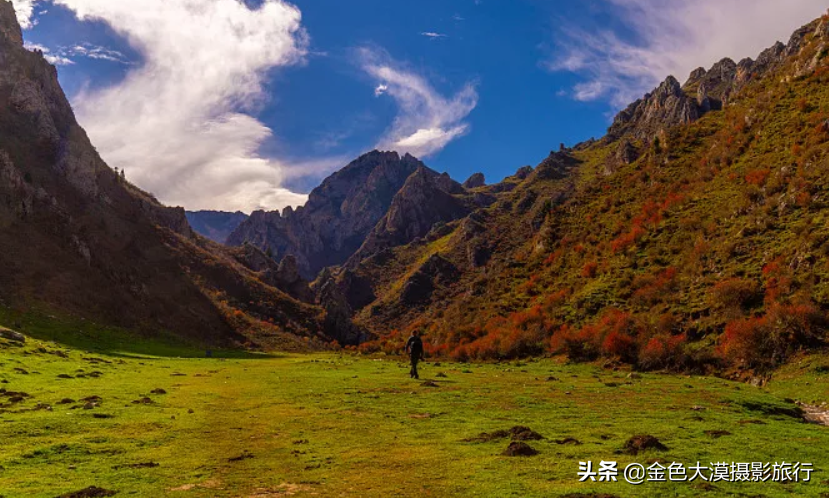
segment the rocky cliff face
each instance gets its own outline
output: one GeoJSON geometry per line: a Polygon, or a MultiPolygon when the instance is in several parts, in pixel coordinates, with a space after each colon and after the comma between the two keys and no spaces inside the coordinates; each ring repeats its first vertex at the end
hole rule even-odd
{"type": "Polygon", "coordinates": [[[388,210],[395,196],[413,172],[426,166],[410,155],[400,157],[397,153],[373,151],[359,158],[327,179],[310,194],[307,204],[295,211],[287,207],[283,212],[255,212],[230,235],[228,245],[240,245],[249,242],[272,254],[277,261],[289,254],[295,256],[301,276],[313,280],[322,268],[342,264],[362,245],[367,236],[388,210]]]}
{"type": "Polygon", "coordinates": [[[352,267],[364,259],[384,250],[409,243],[428,234],[439,224],[445,224],[462,218],[471,212],[467,204],[459,194],[465,193],[464,188],[445,174],[439,175],[423,166],[409,177],[404,185],[394,198],[386,214],[376,225],[360,248],[349,260],[347,266],[352,267]]]}

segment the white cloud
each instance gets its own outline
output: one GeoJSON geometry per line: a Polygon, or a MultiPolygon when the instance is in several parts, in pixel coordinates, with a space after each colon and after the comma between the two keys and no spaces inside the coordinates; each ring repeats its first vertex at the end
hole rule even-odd
{"type": "Polygon", "coordinates": [[[38,23],[36,21],[33,17],[34,9],[34,5],[38,0],[14,0],[13,2],[19,24],[21,25],[22,29],[29,29],[38,23]]]}
{"type": "Polygon", "coordinates": [[[66,57],[62,54],[52,54],[49,48],[39,44],[28,42],[24,45],[26,49],[33,51],[38,50],[42,52],[45,60],[51,64],[58,66],[65,65],[73,65],[74,61],[66,57]]]}
{"type": "Polygon", "coordinates": [[[391,128],[379,143],[378,148],[410,153],[419,157],[425,157],[440,151],[450,142],[466,133],[470,127],[464,121],[477,104],[478,97],[474,84],[468,83],[455,96],[448,98],[441,95],[426,79],[394,62],[387,54],[368,49],[361,49],[360,55],[363,68],[369,75],[382,83],[374,91],[377,96],[387,94],[394,98],[399,107],[399,112],[391,128]]]}
{"type": "Polygon", "coordinates": [[[119,51],[100,46],[93,45],[88,43],[84,43],[62,49],[60,53],[70,56],[80,56],[98,60],[102,60],[124,64],[130,64],[126,56],[119,51]]]}
{"type": "Polygon", "coordinates": [[[432,39],[444,38],[448,36],[445,34],[434,32],[421,32],[421,35],[432,39]]]}
{"type": "Polygon", "coordinates": [[[738,61],[745,57],[754,57],[777,40],[786,42],[793,30],[826,12],[825,0],[698,0],[691,2],[684,0],[605,0],[615,15],[635,36],[625,37],[607,28],[594,26],[574,27],[571,19],[561,24],[555,56],[547,64],[550,69],[576,72],[584,76],[586,81],[574,86],[572,94],[578,100],[608,99],[616,107],[622,107],[649,91],[669,75],[673,75],[682,82],[695,67],[708,67],[726,56],[738,61]]]}
{"type": "Polygon", "coordinates": [[[379,84],[375,89],[375,96],[380,96],[386,93],[389,89],[388,85],[384,84],[379,84]]]}
{"type": "MultiPolygon", "coordinates": [[[[261,208],[272,209],[305,203],[306,197],[282,187],[287,175],[286,164],[259,156],[259,147],[274,136],[269,128],[251,115],[267,98],[262,88],[268,70],[302,62],[308,45],[299,10],[281,0],[267,0],[255,10],[236,0],[53,0],[57,4],[71,9],[79,19],[104,21],[127,40],[141,56],[142,63],[129,70],[123,81],[109,88],[82,93],[72,101],[94,144],[111,166],[125,169],[128,179],[157,195],[163,202],[192,209],[252,210],[261,208]]],[[[84,56],[124,60],[121,54],[82,45],[71,47],[84,56]]]]}

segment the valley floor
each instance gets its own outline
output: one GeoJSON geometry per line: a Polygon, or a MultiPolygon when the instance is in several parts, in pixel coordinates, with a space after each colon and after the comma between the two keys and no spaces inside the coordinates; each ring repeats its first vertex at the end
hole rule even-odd
{"type": "Polygon", "coordinates": [[[136,497],[429,496],[555,497],[576,493],[605,493],[620,497],[713,496],[825,496],[829,491],[829,429],[792,416],[791,396],[810,402],[829,400],[826,361],[816,356],[786,368],[766,389],[709,377],[645,374],[639,378],[589,365],[568,365],[552,360],[486,365],[424,363],[421,376],[436,383],[434,388],[408,378],[406,366],[395,358],[376,359],[340,354],[207,358],[145,355],[113,349],[93,353],[31,338],[24,346],[0,339],[0,443],[0,497],[52,497],[94,486],[136,497]],[[615,460],[621,469],[630,462],[651,463],[656,459],[664,463],[764,462],[809,462],[815,467],[809,483],[646,483],[636,487],[624,482],[578,483],[579,461],[615,460]],[[528,426],[546,439],[527,442],[540,453],[530,457],[502,457],[510,437],[477,443],[464,440],[518,425],[528,426]],[[656,436],[668,449],[631,455],[620,453],[629,438],[640,433],[656,436]]]}

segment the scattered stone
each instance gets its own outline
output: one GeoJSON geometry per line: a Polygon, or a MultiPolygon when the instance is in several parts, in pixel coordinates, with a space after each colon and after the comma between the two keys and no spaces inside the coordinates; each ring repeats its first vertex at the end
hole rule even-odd
{"type": "Polygon", "coordinates": [[[744,420],[738,421],[738,424],[743,425],[749,424],[762,425],[766,425],[766,422],[763,421],[758,419],[747,419],[749,420],[744,420]]]}
{"type": "Polygon", "coordinates": [[[723,436],[727,436],[732,434],[728,431],[722,430],[707,430],[709,431],[705,431],[705,434],[713,438],[719,438],[723,436]]]}
{"type": "Polygon", "coordinates": [[[99,419],[105,419],[114,418],[114,416],[109,414],[98,413],[94,413],[93,416],[94,418],[99,419]]]}
{"type": "Polygon", "coordinates": [[[84,398],[82,398],[81,401],[86,402],[100,403],[102,400],[102,398],[96,395],[95,395],[84,398]]]}
{"type": "Polygon", "coordinates": [[[0,327],[0,338],[16,342],[24,343],[26,340],[25,336],[13,330],[2,327],[0,327]]]}
{"type": "Polygon", "coordinates": [[[153,400],[147,397],[144,397],[139,399],[132,402],[132,404],[141,404],[148,405],[155,404],[153,400]]]}
{"type": "Polygon", "coordinates": [[[57,377],[57,378],[62,379],[72,379],[74,378],[70,375],[66,374],[59,374],[57,377]]]}
{"type": "Polygon", "coordinates": [[[182,373],[172,373],[171,376],[176,377],[186,376],[186,374],[182,373]]]}
{"type": "Polygon", "coordinates": [[[613,382],[604,383],[606,387],[614,388],[619,387],[623,384],[619,383],[613,382]]]}
{"type": "Polygon", "coordinates": [[[88,374],[88,375],[93,378],[98,378],[103,375],[103,372],[98,371],[94,371],[88,374]]]}
{"type": "Polygon", "coordinates": [[[478,435],[477,437],[464,439],[463,442],[488,442],[493,440],[506,438],[510,436],[509,431],[503,430],[498,430],[491,433],[487,433],[485,432],[478,435]]]}
{"type": "Polygon", "coordinates": [[[167,391],[161,388],[157,388],[153,390],[152,389],[151,394],[159,395],[163,395],[167,394],[167,391]]]}
{"type": "Polygon", "coordinates": [[[421,384],[422,387],[439,387],[439,385],[433,381],[426,381],[421,384]]]}
{"type": "Polygon", "coordinates": [[[94,486],[91,486],[82,490],[61,495],[57,498],[97,498],[114,496],[117,492],[116,491],[108,490],[94,486]]]}
{"type": "Polygon", "coordinates": [[[642,377],[641,375],[635,372],[632,372],[626,376],[629,379],[641,379],[642,377]]]}
{"type": "Polygon", "coordinates": [[[701,406],[696,405],[692,407],[691,406],[691,410],[696,411],[702,411],[706,410],[706,408],[701,406]]]}
{"type": "Polygon", "coordinates": [[[561,380],[556,377],[552,376],[550,376],[545,380],[549,382],[552,381],[559,381],[561,380]]]}
{"type": "Polygon", "coordinates": [[[83,409],[86,410],[90,410],[96,408],[98,405],[98,403],[94,402],[88,402],[83,405],[83,409]]]}
{"type": "Polygon", "coordinates": [[[194,412],[194,410],[192,409],[188,409],[188,414],[193,414],[194,412]]]}
{"type": "Polygon", "coordinates": [[[539,452],[526,443],[522,442],[512,442],[502,454],[502,455],[507,456],[533,456],[538,454],[539,452]]]}
{"type": "Polygon", "coordinates": [[[29,372],[22,368],[17,367],[13,369],[15,370],[14,371],[20,374],[27,375],[29,374],[29,372]]]}
{"type": "Polygon", "coordinates": [[[511,434],[513,441],[541,440],[545,438],[543,436],[527,427],[521,426],[515,426],[508,431],[511,434]]]}
{"type": "Polygon", "coordinates": [[[50,405],[46,403],[39,403],[35,406],[34,410],[40,410],[53,411],[53,407],[50,405]]]}
{"type": "Polygon", "coordinates": [[[428,419],[432,417],[432,415],[428,413],[424,413],[422,414],[411,414],[410,413],[409,418],[416,419],[428,419]]]}
{"type": "Polygon", "coordinates": [[[25,401],[26,398],[23,396],[12,396],[8,398],[8,401],[13,404],[18,403],[25,401]]]}
{"type": "MultiPolygon", "coordinates": [[[[553,441],[557,444],[562,445],[581,445],[582,443],[578,440],[574,438],[570,437],[566,437],[566,438],[553,441]]],[[[602,435],[602,439],[606,438],[602,435]]]]}
{"type": "Polygon", "coordinates": [[[253,454],[246,450],[240,455],[235,457],[233,457],[228,459],[228,462],[236,462],[248,459],[250,459],[255,458],[253,454]]]}
{"type": "Polygon", "coordinates": [[[669,449],[655,437],[650,435],[635,435],[625,443],[625,452],[632,455],[637,455],[639,452],[654,449],[652,450],[665,451],[669,449]]]}
{"type": "Polygon", "coordinates": [[[75,403],[75,400],[74,400],[70,398],[65,398],[56,403],[62,405],[75,403]]]}
{"type": "Polygon", "coordinates": [[[440,372],[436,374],[435,377],[440,378],[447,378],[447,375],[441,372],[440,372]]]}

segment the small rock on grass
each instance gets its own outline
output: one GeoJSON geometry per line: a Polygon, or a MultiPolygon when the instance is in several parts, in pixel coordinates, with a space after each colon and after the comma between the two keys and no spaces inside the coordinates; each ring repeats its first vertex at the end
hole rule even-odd
{"type": "Polygon", "coordinates": [[[153,390],[152,389],[151,394],[158,395],[163,395],[167,394],[167,391],[161,388],[157,388],[153,390]]]}
{"type": "Polygon", "coordinates": [[[433,381],[426,381],[421,384],[422,387],[439,387],[438,384],[433,381]]]}
{"type": "Polygon", "coordinates": [[[571,437],[565,437],[567,438],[560,439],[553,441],[557,444],[562,445],[581,445],[582,443],[576,439],[571,437]]]}
{"type": "Polygon", "coordinates": [[[724,430],[707,430],[709,431],[705,431],[705,434],[713,438],[719,438],[723,436],[727,436],[732,434],[728,431],[724,430]]]}
{"type": "Polygon", "coordinates": [[[229,462],[236,462],[248,459],[250,459],[255,458],[253,454],[246,450],[240,455],[235,457],[233,457],[228,459],[229,462]]]}
{"type": "Polygon", "coordinates": [[[538,454],[539,452],[526,443],[522,442],[512,442],[502,454],[502,455],[507,456],[533,456],[538,454]]]}
{"type": "Polygon", "coordinates": [[[93,498],[108,497],[113,496],[117,493],[116,491],[108,490],[94,486],[89,487],[79,491],[67,493],[62,495],[58,496],[58,498],[93,498]]]}
{"type": "Polygon", "coordinates": [[[636,455],[641,451],[652,450],[665,451],[669,449],[655,437],[650,435],[635,435],[626,442],[624,450],[627,454],[636,455]]]}
{"type": "Polygon", "coordinates": [[[26,339],[24,335],[12,330],[0,326],[0,338],[16,342],[25,343],[26,339]]]}

